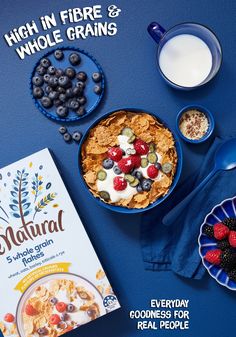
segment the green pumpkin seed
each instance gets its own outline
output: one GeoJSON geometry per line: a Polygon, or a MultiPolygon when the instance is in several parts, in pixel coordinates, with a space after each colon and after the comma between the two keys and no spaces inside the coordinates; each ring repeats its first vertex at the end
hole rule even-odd
{"type": "Polygon", "coordinates": [[[127,156],[128,155],[132,155],[136,154],[136,150],[131,148],[128,148],[126,151],[127,156]]]}
{"type": "Polygon", "coordinates": [[[154,143],[150,143],[149,148],[150,152],[155,152],[156,147],[154,143]]]}
{"type": "Polygon", "coordinates": [[[148,165],[148,159],[146,158],[142,158],[141,161],[141,166],[142,168],[146,168],[148,165]]]}
{"type": "Polygon", "coordinates": [[[147,157],[147,158],[149,162],[149,163],[154,164],[157,162],[157,156],[155,152],[150,152],[147,157]]]}
{"type": "Polygon", "coordinates": [[[107,175],[107,173],[103,170],[99,170],[101,171],[98,171],[97,175],[97,179],[102,180],[100,181],[104,181],[106,179],[107,175]]]}
{"type": "Polygon", "coordinates": [[[104,191],[100,191],[99,193],[100,197],[106,201],[110,200],[110,196],[108,192],[104,191]]]}
{"type": "Polygon", "coordinates": [[[126,136],[130,138],[131,137],[134,135],[132,129],[128,127],[126,127],[122,129],[121,134],[126,136]]]}
{"type": "Polygon", "coordinates": [[[170,173],[172,171],[173,165],[170,163],[164,163],[162,166],[162,171],[166,174],[170,173]]]}
{"type": "Polygon", "coordinates": [[[124,179],[130,183],[133,183],[135,179],[135,177],[130,174],[125,174],[124,177],[124,179]]]}
{"type": "Polygon", "coordinates": [[[134,136],[133,134],[128,140],[129,145],[130,144],[134,142],[136,138],[135,134],[134,136]]]}
{"type": "Polygon", "coordinates": [[[131,188],[132,187],[135,187],[139,185],[140,182],[139,181],[136,177],[132,183],[130,183],[131,188]]]}

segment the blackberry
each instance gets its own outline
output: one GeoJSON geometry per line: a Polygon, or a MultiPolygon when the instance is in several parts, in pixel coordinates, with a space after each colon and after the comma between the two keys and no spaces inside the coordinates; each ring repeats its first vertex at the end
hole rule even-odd
{"type": "Polygon", "coordinates": [[[231,270],[228,274],[229,278],[234,281],[236,282],[236,269],[231,270]]]}
{"type": "Polygon", "coordinates": [[[223,220],[222,223],[227,226],[230,230],[232,230],[236,231],[236,218],[227,218],[223,220]]]}
{"type": "Polygon", "coordinates": [[[234,253],[229,249],[228,249],[224,251],[223,252],[221,255],[221,260],[220,267],[224,269],[227,273],[236,267],[236,254],[234,253]]]}
{"type": "Polygon", "coordinates": [[[217,242],[217,248],[222,249],[220,250],[224,251],[228,249],[230,249],[230,245],[228,241],[228,239],[224,239],[222,240],[217,242]]]}
{"type": "Polygon", "coordinates": [[[213,226],[205,224],[203,228],[203,233],[209,237],[214,237],[214,231],[213,226]]]}

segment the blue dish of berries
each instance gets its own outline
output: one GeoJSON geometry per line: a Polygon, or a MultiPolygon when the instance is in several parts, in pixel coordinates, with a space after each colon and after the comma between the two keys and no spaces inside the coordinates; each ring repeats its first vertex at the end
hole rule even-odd
{"type": "Polygon", "coordinates": [[[36,106],[43,114],[52,119],[63,122],[70,122],[79,120],[84,117],[93,112],[101,100],[104,92],[104,74],[101,67],[93,57],[85,51],[78,48],[68,47],[54,50],[47,53],[37,62],[32,73],[30,83],[30,90],[36,106]]]}
{"type": "Polygon", "coordinates": [[[206,217],[200,229],[200,233],[198,241],[199,243],[199,251],[203,264],[211,276],[220,284],[231,290],[236,290],[236,197],[224,200],[221,204],[216,205],[206,217]]]}

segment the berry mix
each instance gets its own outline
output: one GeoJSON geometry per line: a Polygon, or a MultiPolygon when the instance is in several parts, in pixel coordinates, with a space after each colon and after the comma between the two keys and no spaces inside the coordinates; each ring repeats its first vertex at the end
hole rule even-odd
{"type": "Polygon", "coordinates": [[[158,198],[164,195],[168,192],[170,186],[175,172],[177,160],[176,152],[173,138],[169,130],[162,125],[153,117],[144,113],[136,113],[120,111],[110,116],[93,129],[82,147],[82,163],[85,174],[84,177],[93,194],[97,196],[106,202],[131,208],[142,208],[147,206],[158,198]]]}
{"type": "Polygon", "coordinates": [[[218,266],[223,269],[231,280],[236,282],[236,218],[226,218],[221,222],[217,223],[213,226],[211,225],[205,224],[203,228],[203,233],[210,238],[215,239],[216,243],[216,249],[208,250],[204,258],[208,262],[218,266]]]}
{"type": "MultiPolygon", "coordinates": [[[[72,112],[80,117],[87,113],[85,107],[87,102],[86,89],[86,84],[89,79],[89,75],[80,69],[81,57],[78,52],[71,52],[67,61],[68,65],[66,68],[58,67],[47,57],[42,58],[35,70],[34,76],[32,78],[32,93],[34,98],[39,101],[42,107],[47,110],[54,108],[58,117],[61,118],[66,118],[72,112]]],[[[90,78],[94,82],[93,91],[96,95],[100,95],[102,92],[101,80],[102,82],[102,74],[99,72],[94,72],[90,78]]],[[[59,49],[54,52],[54,57],[56,64],[66,58],[65,57],[63,50],[59,49]]]]}

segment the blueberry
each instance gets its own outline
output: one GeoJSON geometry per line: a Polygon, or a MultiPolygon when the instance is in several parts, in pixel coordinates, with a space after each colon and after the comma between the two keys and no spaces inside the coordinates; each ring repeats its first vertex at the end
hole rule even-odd
{"type": "Polygon", "coordinates": [[[35,86],[39,86],[43,85],[44,81],[42,76],[37,75],[32,78],[32,82],[35,86]]]}
{"type": "Polygon", "coordinates": [[[49,82],[50,76],[49,74],[45,74],[43,77],[44,82],[47,83],[49,82]]]}
{"type": "Polygon", "coordinates": [[[55,67],[51,65],[47,70],[47,73],[51,75],[55,75],[56,71],[56,68],[55,67]]]}
{"type": "Polygon", "coordinates": [[[53,104],[51,99],[49,97],[45,96],[43,98],[42,96],[41,103],[44,108],[51,108],[53,104]]]}
{"type": "Polygon", "coordinates": [[[113,167],[114,163],[114,161],[109,158],[105,159],[104,158],[102,166],[106,169],[111,169],[113,167]]]}
{"type": "Polygon", "coordinates": [[[143,191],[141,184],[140,184],[138,185],[137,185],[136,189],[138,193],[144,192],[143,191]]]}
{"type": "Polygon", "coordinates": [[[87,312],[87,314],[88,316],[94,318],[92,317],[96,317],[96,310],[92,309],[88,309],[87,312]]]}
{"type": "Polygon", "coordinates": [[[99,85],[95,85],[93,90],[95,94],[100,95],[102,91],[102,87],[99,85]]]}
{"type": "Polygon", "coordinates": [[[75,68],[69,67],[68,66],[65,70],[65,75],[69,77],[71,79],[75,78],[76,73],[74,69],[75,68]]]}
{"type": "Polygon", "coordinates": [[[80,81],[78,81],[75,86],[79,88],[84,89],[86,85],[85,84],[84,82],[80,81]]]}
{"type": "Polygon", "coordinates": [[[53,104],[55,107],[59,107],[63,102],[60,101],[60,99],[55,99],[54,101],[53,99],[53,104]]]}
{"type": "Polygon", "coordinates": [[[87,74],[84,72],[80,72],[76,74],[76,78],[80,81],[85,82],[87,79],[87,74]]]}
{"type": "Polygon", "coordinates": [[[80,106],[80,104],[76,99],[72,99],[69,103],[69,108],[73,110],[77,110],[80,106]]]}
{"type": "Polygon", "coordinates": [[[53,92],[53,88],[51,86],[47,85],[45,88],[45,91],[48,95],[52,90],[53,92]]]}
{"type": "Polygon", "coordinates": [[[142,172],[138,171],[139,170],[134,170],[134,172],[132,173],[137,179],[141,180],[143,177],[142,172]]]}
{"type": "Polygon", "coordinates": [[[81,105],[85,105],[87,101],[86,97],[84,96],[80,97],[79,96],[78,100],[80,104],[81,105]]]}
{"type": "Polygon", "coordinates": [[[79,142],[80,141],[82,137],[82,133],[78,131],[75,131],[72,136],[72,137],[74,141],[79,142]]]}
{"type": "Polygon", "coordinates": [[[66,89],[62,88],[64,87],[58,86],[56,90],[58,92],[61,94],[61,93],[65,94],[66,93],[66,89]]]}
{"type": "Polygon", "coordinates": [[[63,313],[61,316],[61,320],[63,321],[67,321],[69,318],[68,314],[67,313],[63,313]]]}
{"type": "Polygon", "coordinates": [[[68,90],[67,88],[65,93],[67,98],[72,98],[74,96],[72,88],[68,88],[68,90]]]}
{"type": "Polygon", "coordinates": [[[55,76],[58,78],[64,75],[64,71],[62,69],[58,68],[57,70],[56,68],[55,76]]]}
{"type": "Polygon", "coordinates": [[[69,134],[68,132],[64,134],[63,137],[66,142],[70,142],[72,138],[71,135],[72,134],[69,134]]]}
{"type": "Polygon", "coordinates": [[[122,172],[118,166],[114,166],[113,169],[113,170],[116,175],[120,175],[122,172]]]}
{"type": "Polygon", "coordinates": [[[41,67],[42,65],[44,68],[48,68],[51,64],[51,62],[48,58],[44,58],[40,60],[41,67]]]}
{"type": "Polygon", "coordinates": [[[33,90],[33,97],[39,99],[43,97],[44,93],[43,89],[40,87],[35,87],[33,90]]]}
{"type": "Polygon", "coordinates": [[[68,113],[68,109],[65,107],[61,105],[62,106],[58,106],[56,112],[59,117],[67,117],[68,113]]]}
{"type": "Polygon", "coordinates": [[[142,183],[141,181],[141,186],[144,191],[150,191],[152,184],[152,180],[150,179],[143,179],[142,183]]]}
{"type": "Polygon", "coordinates": [[[162,167],[161,164],[157,162],[155,165],[155,167],[159,170],[161,170],[162,167]]]}
{"type": "Polygon", "coordinates": [[[86,111],[84,107],[82,105],[76,112],[77,115],[82,116],[86,113],[86,111]]]}
{"type": "Polygon", "coordinates": [[[64,54],[62,50],[58,49],[56,51],[55,49],[54,56],[57,60],[62,60],[64,58],[64,54]]]}
{"type": "Polygon", "coordinates": [[[67,306],[67,310],[66,308],[67,312],[71,312],[70,313],[74,311],[75,310],[75,306],[72,304],[68,304],[67,306]]]}
{"type": "Polygon", "coordinates": [[[95,83],[96,81],[96,83],[101,81],[102,77],[101,73],[99,72],[95,72],[92,74],[92,78],[95,83]]]}
{"type": "Polygon", "coordinates": [[[62,92],[59,96],[60,101],[64,103],[66,102],[67,98],[65,94],[63,93],[62,92]]]}
{"type": "Polygon", "coordinates": [[[55,76],[50,76],[48,83],[52,88],[56,88],[58,85],[58,78],[55,76]]]}
{"type": "Polygon", "coordinates": [[[39,328],[37,331],[39,335],[46,335],[48,331],[47,330],[44,326],[43,328],[39,328]]]}
{"type": "Polygon", "coordinates": [[[70,83],[68,76],[64,76],[66,75],[59,77],[58,82],[59,86],[63,87],[64,88],[68,87],[69,81],[70,83]]]}
{"type": "Polygon", "coordinates": [[[49,298],[51,299],[49,300],[51,304],[55,305],[58,301],[59,300],[55,297],[51,297],[53,298],[49,298]]]}
{"type": "Polygon", "coordinates": [[[55,100],[59,97],[59,93],[56,91],[51,91],[48,95],[49,98],[53,100],[55,100]]]}
{"type": "Polygon", "coordinates": [[[73,95],[77,97],[81,96],[83,93],[83,89],[79,87],[75,87],[71,90],[73,91],[73,95]]]}
{"type": "Polygon", "coordinates": [[[36,68],[36,72],[40,75],[43,76],[45,74],[47,70],[45,68],[40,65],[36,68]]]}
{"type": "Polygon", "coordinates": [[[77,53],[74,52],[69,55],[69,60],[71,64],[75,66],[76,65],[78,65],[81,61],[80,55],[77,53]]]}
{"type": "Polygon", "coordinates": [[[59,129],[59,133],[61,134],[65,134],[67,132],[67,128],[65,126],[61,126],[59,129]]]}

